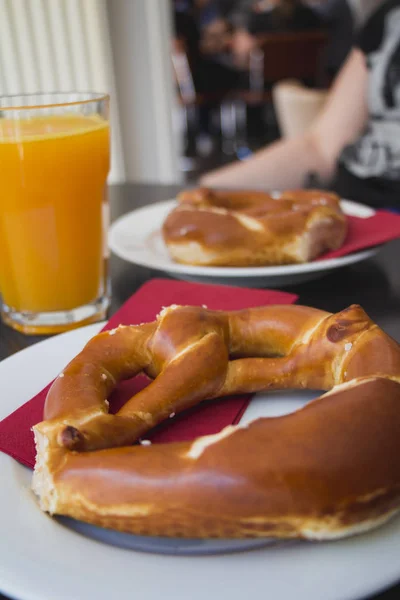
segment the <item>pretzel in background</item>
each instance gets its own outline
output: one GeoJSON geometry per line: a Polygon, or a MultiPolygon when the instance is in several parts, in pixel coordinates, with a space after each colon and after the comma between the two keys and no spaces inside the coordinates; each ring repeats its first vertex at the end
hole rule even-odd
{"type": "Polygon", "coordinates": [[[273,193],[254,191],[227,191],[199,188],[182,192],[178,196],[178,205],[167,215],[162,228],[163,239],[172,259],[181,263],[206,266],[245,266],[276,265],[309,262],[326,251],[340,248],[345,240],[348,227],[347,218],[341,209],[339,197],[333,193],[320,190],[289,190],[273,193]]]}

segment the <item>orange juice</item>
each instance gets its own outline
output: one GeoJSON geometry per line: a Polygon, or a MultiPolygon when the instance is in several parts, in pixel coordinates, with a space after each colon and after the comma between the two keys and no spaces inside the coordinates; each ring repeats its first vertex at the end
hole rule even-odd
{"type": "Polygon", "coordinates": [[[88,116],[70,113],[24,119],[0,118],[0,290],[4,304],[17,311],[29,311],[35,313],[71,310],[96,300],[102,292],[105,278],[104,243],[104,217],[107,201],[105,188],[109,165],[109,124],[98,115],[88,116]]]}

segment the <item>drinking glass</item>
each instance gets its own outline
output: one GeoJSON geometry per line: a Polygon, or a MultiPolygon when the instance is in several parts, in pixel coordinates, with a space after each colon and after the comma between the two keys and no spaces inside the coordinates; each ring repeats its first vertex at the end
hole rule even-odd
{"type": "Polygon", "coordinates": [[[3,321],[12,327],[26,334],[46,334],[62,332],[104,318],[109,304],[110,293],[107,269],[106,235],[108,224],[108,202],[106,181],[109,168],[109,95],[93,93],[53,93],[0,97],[0,291],[2,299],[1,314],[3,321]]]}

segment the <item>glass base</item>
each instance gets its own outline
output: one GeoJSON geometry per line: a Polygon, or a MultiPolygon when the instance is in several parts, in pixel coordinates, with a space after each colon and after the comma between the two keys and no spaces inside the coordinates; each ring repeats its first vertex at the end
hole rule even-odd
{"type": "Polygon", "coordinates": [[[4,323],[16,330],[27,335],[47,335],[60,333],[74,329],[85,325],[104,320],[110,303],[110,297],[106,295],[89,304],[67,311],[61,311],[38,313],[34,313],[27,311],[18,311],[4,304],[1,306],[1,316],[4,323]]]}

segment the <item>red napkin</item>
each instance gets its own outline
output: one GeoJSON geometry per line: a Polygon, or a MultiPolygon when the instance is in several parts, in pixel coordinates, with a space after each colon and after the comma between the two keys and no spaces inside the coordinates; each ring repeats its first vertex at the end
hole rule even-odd
{"type": "Polygon", "coordinates": [[[316,260],[325,260],[331,258],[335,258],[347,255],[351,253],[379,245],[400,237],[400,215],[384,210],[379,210],[372,216],[367,218],[363,218],[352,216],[348,216],[349,224],[349,229],[347,237],[342,247],[337,250],[328,252],[316,260]]]}
{"type": "MultiPolygon", "coordinates": [[[[109,321],[103,330],[111,329],[121,324],[126,325],[152,321],[162,308],[171,304],[192,305],[206,305],[211,309],[232,310],[263,305],[294,303],[298,296],[284,292],[192,283],[162,279],[153,279],[142,286],[121,308],[109,321]]],[[[201,435],[216,433],[229,424],[238,423],[252,396],[247,394],[204,403],[170,420],[153,431],[148,437],[154,442],[165,442],[189,440],[201,435]]],[[[10,415],[0,422],[0,450],[8,454],[20,462],[30,467],[34,466],[35,452],[31,427],[42,420],[43,406],[50,383],[45,389],[10,415]]],[[[110,408],[114,412],[129,398],[149,383],[145,377],[139,376],[120,385],[110,398],[110,408]]]]}

